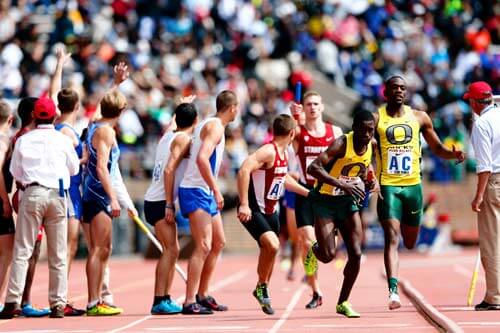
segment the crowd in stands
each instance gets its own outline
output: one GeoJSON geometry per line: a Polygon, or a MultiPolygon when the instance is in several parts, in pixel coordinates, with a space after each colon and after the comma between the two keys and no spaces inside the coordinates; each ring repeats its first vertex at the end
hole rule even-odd
{"type": "MultiPolygon", "coordinates": [[[[293,85],[300,80],[306,89],[313,87],[314,77],[304,64],[313,64],[340,89],[352,89],[362,97],[357,109],[374,110],[382,101],[382,82],[388,74],[400,73],[406,77],[412,106],[431,113],[441,139],[452,144],[466,145],[472,115],[461,97],[470,81],[484,80],[490,83],[496,93],[500,93],[500,2],[493,0],[295,0],[66,0],[0,0],[0,96],[15,107],[19,97],[40,96],[47,92],[56,61],[55,52],[58,44],[63,43],[72,54],[72,60],[65,72],[63,85],[78,90],[82,101],[80,127],[84,127],[110,83],[112,65],[124,59],[132,70],[131,78],[121,86],[130,106],[120,120],[119,139],[124,151],[123,176],[144,177],[153,167],[154,150],[159,136],[169,127],[176,96],[197,94],[196,105],[202,117],[214,112],[214,96],[223,89],[235,90],[241,105],[241,118],[228,129],[226,172],[232,175],[249,152],[267,139],[271,121],[275,115],[286,112],[293,97],[293,85]]],[[[442,164],[430,174],[434,180],[460,179],[464,171],[442,164]],[[438,171],[451,168],[445,176],[438,171]]]]}

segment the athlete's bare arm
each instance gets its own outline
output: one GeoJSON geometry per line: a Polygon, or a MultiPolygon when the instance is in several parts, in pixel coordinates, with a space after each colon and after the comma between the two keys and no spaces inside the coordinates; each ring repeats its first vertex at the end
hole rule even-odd
{"type": "Polygon", "coordinates": [[[293,177],[291,173],[288,173],[285,177],[285,188],[289,191],[293,192],[300,195],[304,197],[307,197],[309,193],[309,190],[303,186],[299,184],[295,178],[293,177]]]}
{"type": "Polygon", "coordinates": [[[178,167],[183,158],[187,157],[190,148],[191,140],[190,136],[186,134],[181,133],[175,137],[171,145],[169,158],[166,165],[164,169],[164,179],[165,197],[167,205],[165,218],[167,223],[175,223],[175,213],[173,207],[173,195],[175,180],[175,174],[178,167]]]}
{"type": "Polygon", "coordinates": [[[0,140],[0,199],[2,200],[3,210],[3,217],[9,217],[12,215],[12,211],[8,195],[4,178],[2,170],[9,147],[9,142],[6,136],[4,140],[0,140]]]}
{"type": "Polygon", "coordinates": [[[243,223],[249,221],[252,215],[249,206],[248,193],[251,173],[261,168],[267,168],[272,167],[272,163],[274,162],[276,153],[273,144],[266,144],[250,155],[247,158],[243,163],[239,170],[237,178],[237,182],[240,205],[238,209],[238,218],[243,223]]]}
{"type": "Polygon", "coordinates": [[[420,125],[421,131],[423,135],[431,150],[438,156],[445,159],[455,159],[459,162],[463,162],[465,158],[465,154],[462,150],[457,150],[454,145],[452,150],[450,150],[444,146],[437,135],[435,131],[431,120],[427,113],[421,111],[413,110],[414,114],[418,120],[420,125]]]}
{"type": "Polygon", "coordinates": [[[224,204],[224,200],[222,195],[218,188],[215,178],[212,173],[209,159],[224,135],[224,129],[218,122],[210,121],[203,128],[200,134],[201,146],[197,157],[196,158],[196,162],[202,177],[214,194],[218,210],[222,209],[224,204]]]}

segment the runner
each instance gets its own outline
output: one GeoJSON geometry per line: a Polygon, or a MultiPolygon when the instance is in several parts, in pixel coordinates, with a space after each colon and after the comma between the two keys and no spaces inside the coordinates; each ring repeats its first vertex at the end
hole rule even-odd
{"type": "MultiPolygon", "coordinates": [[[[121,211],[120,205],[125,206],[130,216],[136,216],[137,212],[123,183],[118,164],[119,152],[115,132],[113,128],[117,123],[121,113],[127,106],[126,98],[116,89],[111,89],[100,102],[102,118],[89,126],[86,143],[89,154],[89,159],[87,163],[87,173],[84,181],[83,194],[83,221],[90,224],[90,251],[86,267],[88,283],[89,299],[87,310],[87,316],[103,316],[120,314],[124,311],[117,307],[104,304],[102,297],[102,290],[103,278],[111,251],[112,223],[112,218],[119,216],[121,211]]],[[[124,67],[126,72],[126,66],[119,64],[118,66],[124,67]]]]}
{"type": "Polygon", "coordinates": [[[237,98],[234,92],[225,90],[216,97],[216,116],[205,119],[195,129],[187,168],[179,189],[179,201],[181,212],[185,217],[189,217],[191,232],[195,246],[194,250],[189,261],[185,302],[182,309],[182,314],[213,314],[213,311],[226,311],[227,307],[217,303],[213,297],[208,295],[209,283],[214,271],[217,259],[224,246],[225,239],[220,212],[224,205],[224,199],[216,182],[223,156],[225,140],[224,133],[225,127],[236,118],[239,106],[237,98]]]}
{"type": "MultiPolygon", "coordinates": [[[[65,52],[64,48],[59,48],[56,53],[57,60],[56,67],[51,83],[49,95],[57,105],[60,115],[56,122],[55,129],[69,137],[80,160],[80,170],[78,174],[71,177],[67,206],[68,208],[68,233],[67,237],[68,249],[67,253],[68,275],[68,281],[72,262],[77,250],[79,230],[82,213],[82,201],[81,194],[82,170],[81,165],[86,163],[87,155],[85,150],[78,134],[74,128],[77,113],[79,110],[79,96],[73,89],[65,89],[61,90],[62,72],[64,64],[70,59],[71,54],[65,52]]],[[[65,316],[81,316],[87,312],[84,310],[75,308],[69,302],[64,309],[65,316]]]]}
{"type": "Polygon", "coordinates": [[[375,126],[374,117],[370,112],[363,111],[355,114],[352,127],[353,131],[340,137],[331,144],[327,150],[319,155],[308,168],[308,172],[317,179],[317,184],[310,195],[315,219],[315,230],[318,241],[312,248],[315,255],[321,262],[328,263],[334,258],[336,249],[335,238],[335,229],[339,230],[347,250],[348,258],[344,271],[344,279],[337,304],[336,312],[350,318],[357,318],[361,315],[353,310],[348,300],[351,291],[359,272],[361,258],[362,226],[359,212],[365,196],[364,184],[362,180],[366,180],[366,175],[372,159],[372,143],[375,126]]]}
{"type": "Polygon", "coordinates": [[[279,246],[279,225],[277,209],[277,203],[283,192],[285,187],[290,191],[296,192],[305,197],[308,195],[308,190],[299,184],[288,173],[288,163],[287,148],[294,138],[296,125],[293,119],[287,115],[280,115],[273,121],[273,141],[261,147],[244,161],[238,173],[238,189],[240,201],[238,212],[238,218],[259,245],[260,251],[257,268],[258,282],[253,294],[259,303],[264,313],[270,315],[274,314],[268,289],[268,285],[270,280],[279,246]]]}
{"type": "Polygon", "coordinates": [[[427,113],[415,110],[404,104],[407,88],[404,78],[400,76],[392,76],[385,81],[385,88],[384,95],[387,100],[387,104],[380,107],[374,115],[376,124],[376,137],[379,148],[377,152],[378,177],[381,189],[381,196],[378,200],[377,205],[378,216],[384,230],[385,243],[384,252],[384,261],[388,281],[389,295],[389,309],[393,310],[402,307],[398,293],[398,255],[399,235],[401,234],[405,247],[409,249],[414,248],[419,232],[423,206],[420,163],[421,158],[420,135],[421,132],[433,153],[442,158],[449,159],[455,159],[459,162],[463,161],[466,155],[460,150],[449,150],[442,144],[433,128],[432,122],[427,113]]]}
{"type": "Polygon", "coordinates": [[[154,227],[156,236],[161,243],[163,251],[156,267],[155,278],[154,297],[151,314],[172,314],[181,312],[183,308],[171,299],[170,292],[175,271],[175,266],[180,250],[177,235],[177,228],[175,218],[175,205],[179,185],[186,170],[192,134],[197,121],[197,111],[192,103],[181,103],[174,111],[176,130],[167,132],[160,140],[156,150],[155,165],[152,177],[152,182],[145,195],[144,209],[146,221],[154,227]]]}
{"type": "MultiPolygon", "coordinates": [[[[300,104],[295,103],[291,105],[291,113],[297,121],[301,116],[303,111],[305,115],[305,121],[304,125],[299,125],[297,129],[297,134],[293,142],[293,146],[299,160],[300,172],[300,184],[309,189],[313,189],[315,182],[315,178],[307,173],[307,167],[321,152],[325,151],[334,140],[342,134],[342,130],[338,127],[332,125],[323,121],[322,116],[324,110],[324,106],[321,96],[316,92],[310,91],[304,94],[304,107],[300,104]]],[[[317,270],[317,262],[312,254],[309,250],[316,241],[314,231],[314,221],[312,203],[305,197],[296,194],[295,210],[297,227],[301,245],[302,245],[302,256],[308,283],[312,287],[313,295],[311,300],[306,306],[306,308],[312,309],[322,305],[322,297],[316,272],[317,270]]]]}

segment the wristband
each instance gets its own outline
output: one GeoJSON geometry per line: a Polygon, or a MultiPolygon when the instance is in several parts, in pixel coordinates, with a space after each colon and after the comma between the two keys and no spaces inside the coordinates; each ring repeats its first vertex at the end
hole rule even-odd
{"type": "Polygon", "coordinates": [[[165,209],[172,209],[173,210],[174,209],[174,205],[172,204],[170,204],[166,203],[165,205],[165,209]]]}

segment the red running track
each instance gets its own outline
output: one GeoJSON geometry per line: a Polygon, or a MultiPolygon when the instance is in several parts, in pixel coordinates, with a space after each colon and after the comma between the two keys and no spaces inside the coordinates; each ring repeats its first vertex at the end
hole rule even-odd
{"type": "MultiPolygon", "coordinates": [[[[406,296],[402,295],[403,308],[389,312],[387,305],[386,280],[382,277],[383,267],[383,257],[381,253],[369,253],[362,267],[360,275],[351,296],[351,303],[362,316],[358,319],[349,319],[335,314],[335,307],[342,279],[342,259],[329,265],[320,265],[320,279],[324,300],[323,306],[314,310],[308,310],[303,307],[309,301],[311,293],[307,286],[299,281],[287,281],[284,273],[276,264],[276,271],[271,282],[270,289],[275,316],[264,315],[251,293],[256,283],[256,255],[226,255],[221,258],[212,287],[214,296],[231,309],[227,312],[208,316],[153,316],[149,315],[152,299],[155,262],[137,258],[115,259],[111,262],[111,286],[117,304],[125,309],[125,313],[115,317],[84,317],[57,319],[43,318],[39,319],[19,318],[0,322],[0,333],[11,332],[55,333],[64,332],[80,333],[93,332],[150,332],[315,332],[438,332],[435,324],[415,308],[406,296]]],[[[415,289],[444,316],[465,332],[500,332],[498,313],[478,313],[463,307],[476,251],[467,251],[459,254],[430,257],[408,252],[401,255],[401,276],[412,284],[415,289]]],[[[69,282],[70,298],[78,308],[86,305],[86,281],[83,261],[76,261],[69,282]]],[[[33,292],[34,303],[40,306],[46,306],[48,274],[46,264],[42,263],[38,267],[33,292]]],[[[176,275],[172,296],[182,301],[185,290],[182,280],[176,275]]],[[[480,275],[476,297],[478,302],[484,292],[484,283],[480,275]]],[[[181,262],[181,266],[186,269],[186,262],[181,262]]]]}

